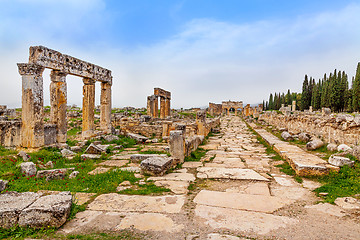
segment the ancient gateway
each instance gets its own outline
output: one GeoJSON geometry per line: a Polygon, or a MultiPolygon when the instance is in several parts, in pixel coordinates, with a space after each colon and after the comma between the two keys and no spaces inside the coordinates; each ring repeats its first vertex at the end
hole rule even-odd
{"type": "Polygon", "coordinates": [[[68,74],[78,76],[83,78],[83,111],[82,134],[83,138],[88,138],[94,135],[95,82],[100,80],[101,84],[101,109],[100,124],[101,130],[108,134],[111,130],[111,92],[112,80],[111,71],[98,66],[41,46],[30,47],[29,63],[17,63],[19,72],[22,77],[22,116],[21,139],[21,146],[31,148],[41,147],[47,143],[44,134],[45,130],[56,132],[56,142],[61,143],[65,143],[67,138],[67,121],[66,117],[67,101],[67,90],[66,77],[68,74]],[[43,92],[43,79],[42,74],[45,68],[52,69],[51,76],[50,92],[51,110],[50,125],[44,125],[43,92]]]}
{"type": "Polygon", "coordinates": [[[171,107],[170,109],[171,93],[168,91],[164,90],[160,88],[154,88],[154,94],[150,96],[147,97],[147,114],[152,117],[157,118],[159,117],[158,108],[158,98],[160,98],[160,118],[164,119],[165,118],[169,116],[170,116],[171,107]]]}

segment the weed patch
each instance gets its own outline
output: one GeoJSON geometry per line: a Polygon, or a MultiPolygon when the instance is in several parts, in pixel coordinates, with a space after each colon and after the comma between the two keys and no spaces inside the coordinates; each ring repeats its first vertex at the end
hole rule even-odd
{"type": "Polygon", "coordinates": [[[199,148],[195,150],[196,151],[191,152],[190,156],[185,157],[185,161],[200,161],[201,158],[205,156],[205,155],[208,150],[202,149],[203,148],[199,148]]]}

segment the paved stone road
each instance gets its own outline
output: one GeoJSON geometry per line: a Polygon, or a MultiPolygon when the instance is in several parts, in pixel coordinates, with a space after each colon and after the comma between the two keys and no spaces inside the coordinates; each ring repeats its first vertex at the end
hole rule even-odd
{"type": "Polygon", "coordinates": [[[75,219],[66,224],[60,231],[64,233],[69,233],[97,231],[116,231],[124,229],[145,232],[149,239],[251,239],[360,239],[360,225],[355,213],[330,204],[315,204],[319,200],[311,190],[319,187],[319,183],[307,180],[300,184],[294,181],[292,177],[283,174],[274,166],[282,162],[275,162],[267,155],[263,146],[257,143],[256,136],[249,131],[245,123],[238,117],[222,118],[221,127],[221,134],[215,137],[210,137],[209,142],[203,147],[209,150],[201,163],[197,162],[188,162],[184,164],[182,169],[164,176],[150,178],[158,185],[165,186],[171,189],[173,194],[162,196],[131,196],[112,193],[99,196],[89,204],[86,211],[78,213],[75,219]],[[188,185],[195,183],[196,188],[188,193],[188,185]]]}

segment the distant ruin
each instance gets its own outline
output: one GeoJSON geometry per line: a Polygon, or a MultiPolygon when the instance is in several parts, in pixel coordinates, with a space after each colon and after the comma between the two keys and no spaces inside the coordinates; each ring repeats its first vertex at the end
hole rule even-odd
{"type": "Polygon", "coordinates": [[[171,110],[170,104],[171,98],[171,93],[167,91],[160,88],[154,88],[154,94],[150,96],[147,97],[147,114],[152,117],[157,118],[159,117],[158,106],[158,102],[159,102],[158,98],[160,98],[160,118],[163,119],[171,115],[171,110]]]}
{"type": "Polygon", "coordinates": [[[94,135],[95,81],[101,81],[101,113],[100,124],[102,132],[111,132],[111,92],[112,80],[111,71],[98,66],[41,46],[30,47],[29,63],[17,63],[19,72],[22,77],[22,104],[21,147],[35,148],[54,143],[65,143],[67,138],[67,122],[66,117],[67,95],[67,90],[66,77],[68,74],[78,76],[83,78],[83,111],[82,134],[83,138],[88,138],[94,135]],[[42,74],[45,68],[52,69],[51,75],[50,94],[51,110],[50,125],[44,123],[43,90],[43,79],[42,74]],[[56,138],[47,137],[55,134],[56,138]]]}

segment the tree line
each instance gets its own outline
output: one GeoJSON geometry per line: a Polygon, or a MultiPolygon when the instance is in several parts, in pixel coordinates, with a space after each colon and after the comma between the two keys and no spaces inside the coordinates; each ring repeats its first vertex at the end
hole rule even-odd
{"type": "Polygon", "coordinates": [[[360,111],[360,61],[357,66],[356,75],[351,80],[351,86],[349,85],[348,76],[344,71],[338,71],[335,69],[333,73],[325,74],[323,78],[317,81],[313,78],[306,75],[303,81],[302,89],[302,93],[292,93],[289,89],[286,94],[284,93],[280,93],[270,94],[268,101],[263,101],[263,105],[266,110],[279,110],[282,104],[286,106],[292,104],[292,101],[296,101],[296,106],[297,110],[305,110],[312,106],[313,110],[319,110],[323,108],[330,108],[332,111],[337,112],[348,111],[346,112],[360,111]]]}

